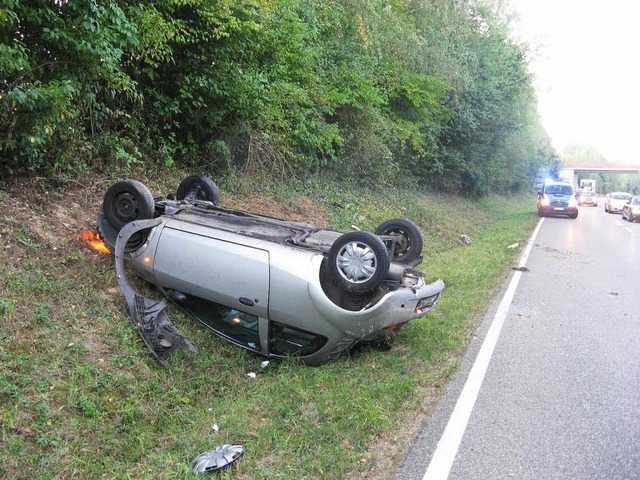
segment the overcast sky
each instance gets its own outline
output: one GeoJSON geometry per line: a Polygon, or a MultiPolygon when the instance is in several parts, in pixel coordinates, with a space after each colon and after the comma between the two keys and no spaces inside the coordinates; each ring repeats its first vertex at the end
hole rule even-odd
{"type": "Polygon", "coordinates": [[[516,35],[538,48],[531,64],[539,99],[539,109],[543,123],[559,154],[570,143],[591,144],[611,162],[640,163],[640,42],[640,1],[634,0],[508,0],[513,9],[519,14],[516,35]]]}

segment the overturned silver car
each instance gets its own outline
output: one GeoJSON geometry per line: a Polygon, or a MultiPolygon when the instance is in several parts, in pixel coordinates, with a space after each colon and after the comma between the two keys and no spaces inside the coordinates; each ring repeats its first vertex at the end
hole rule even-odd
{"type": "Polygon", "coordinates": [[[100,235],[115,252],[118,280],[140,334],[160,362],[168,367],[167,356],[181,343],[194,348],[167,318],[165,302],[147,298],[136,292],[126,278],[124,264],[158,289],[189,315],[212,331],[237,345],[267,357],[299,356],[308,365],[318,365],[335,359],[361,342],[387,347],[402,325],[427,313],[434,307],[444,286],[442,279],[426,284],[423,273],[414,268],[422,261],[423,238],[416,225],[405,219],[393,219],[382,223],[374,233],[358,230],[344,233],[218,206],[218,189],[209,177],[192,176],[181,183],[175,196],[155,198],[143,184],[134,180],[116,182],[106,192],[98,221],[100,235]]]}

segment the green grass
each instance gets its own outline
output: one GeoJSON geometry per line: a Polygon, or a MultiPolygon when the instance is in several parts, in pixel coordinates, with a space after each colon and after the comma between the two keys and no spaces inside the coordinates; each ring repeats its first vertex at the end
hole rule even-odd
{"type": "MultiPolygon", "coordinates": [[[[28,208],[15,192],[30,189],[22,187],[0,192],[0,396],[0,478],[197,478],[189,469],[189,462],[203,451],[226,442],[245,442],[246,452],[240,463],[217,477],[246,479],[389,478],[403,455],[419,418],[455,369],[476,324],[519,252],[506,246],[525,242],[537,221],[531,196],[491,197],[480,201],[449,196],[399,190],[357,191],[338,184],[315,182],[264,187],[260,193],[280,204],[296,204],[304,196],[337,229],[348,229],[352,225],[371,230],[384,220],[399,216],[412,218],[425,235],[425,260],[421,266],[430,280],[443,277],[447,286],[434,312],[403,328],[391,352],[363,349],[322,367],[306,367],[294,359],[272,362],[262,370],[261,359],[210,334],[172,308],[169,315],[200,351],[195,355],[183,350],[171,356],[172,370],[164,370],[154,360],[136,334],[116,282],[111,257],[95,255],[76,239],[83,226],[95,226],[95,216],[108,181],[94,188],[67,185],[64,191],[49,191],[45,200],[31,199],[28,208]],[[472,238],[471,246],[458,242],[461,233],[472,238]],[[256,380],[249,379],[247,372],[257,372],[256,380]]],[[[154,192],[172,179],[146,180],[154,192]]],[[[234,202],[243,205],[243,197],[234,196],[234,202]]]]}

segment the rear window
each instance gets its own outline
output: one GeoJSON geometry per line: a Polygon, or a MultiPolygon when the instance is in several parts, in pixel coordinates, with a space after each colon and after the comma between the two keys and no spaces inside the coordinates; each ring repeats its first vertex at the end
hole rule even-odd
{"type": "Polygon", "coordinates": [[[612,196],[613,199],[624,200],[628,200],[632,197],[630,196],[621,194],[617,194],[612,196]]]}
{"type": "Polygon", "coordinates": [[[551,184],[553,185],[546,185],[545,188],[545,192],[543,193],[550,194],[554,194],[571,195],[573,194],[572,187],[569,185],[557,185],[551,184]]]}

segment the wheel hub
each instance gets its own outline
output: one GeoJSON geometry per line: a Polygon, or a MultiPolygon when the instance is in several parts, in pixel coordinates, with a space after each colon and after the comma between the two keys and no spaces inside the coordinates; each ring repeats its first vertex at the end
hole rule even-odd
{"type": "Polygon", "coordinates": [[[376,257],[373,251],[365,244],[358,242],[353,242],[345,245],[340,251],[337,257],[337,264],[339,273],[347,280],[354,283],[362,283],[368,281],[374,274],[376,270],[376,257]]]}
{"type": "Polygon", "coordinates": [[[114,202],[115,206],[116,213],[121,220],[126,222],[133,220],[137,217],[138,213],[139,207],[137,200],[134,195],[128,192],[125,192],[118,195],[114,202]]]}
{"type": "Polygon", "coordinates": [[[202,188],[198,187],[194,187],[194,188],[188,191],[185,198],[189,200],[206,200],[206,194],[202,188]]]}

